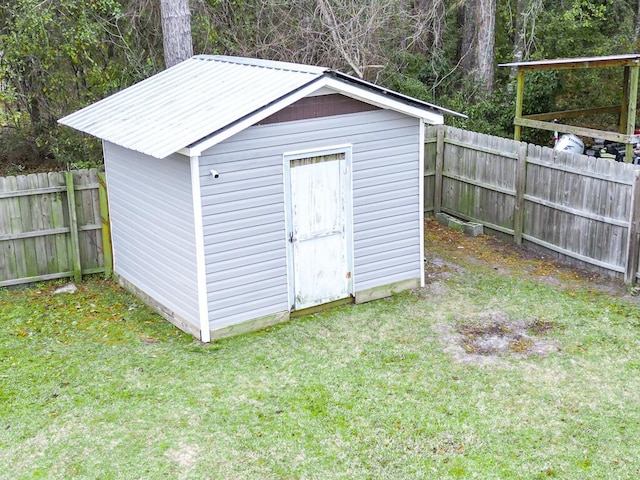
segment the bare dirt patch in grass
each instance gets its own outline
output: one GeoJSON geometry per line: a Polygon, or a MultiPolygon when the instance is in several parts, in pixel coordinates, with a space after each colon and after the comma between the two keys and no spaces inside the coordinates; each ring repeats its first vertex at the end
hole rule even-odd
{"type": "Polygon", "coordinates": [[[494,364],[505,358],[545,357],[560,350],[556,342],[543,336],[553,328],[552,322],[542,321],[536,318],[530,320],[514,319],[509,318],[504,312],[492,311],[458,318],[455,322],[435,325],[435,329],[439,333],[447,352],[451,354],[457,362],[471,364],[494,364]]]}

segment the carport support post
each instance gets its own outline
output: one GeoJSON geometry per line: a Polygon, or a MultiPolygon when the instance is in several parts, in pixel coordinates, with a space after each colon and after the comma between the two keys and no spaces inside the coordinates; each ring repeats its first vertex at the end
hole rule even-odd
{"type": "MultiPolygon", "coordinates": [[[[628,135],[633,135],[635,130],[636,108],[638,97],[638,88],[640,67],[638,66],[629,67],[628,100],[627,108],[626,125],[626,129],[625,133],[628,135]]],[[[627,143],[626,148],[626,162],[631,163],[633,160],[633,143],[627,143]]]]}
{"type": "Polygon", "coordinates": [[[622,100],[621,104],[619,126],[619,131],[622,133],[626,132],[628,109],[628,103],[630,90],[629,89],[629,77],[630,67],[626,66],[628,67],[624,67],[623,82],[622,100]]]}
{"type": "MultiPolygon", "coordinates": [[[[519,120],[522,116],[523,105],[524,87],[524,70],[518,67],[517,74],[516,99],[515,112],[515,118],[519,120]]],[[[515,125],[514,132],[514,138],[517,142],[521,140],[521,125],[515,125]]]]}
{"type": "Polygon", "coordinates": [[[627,257],[624,280],[626,285],[634,285],[638,268],[638,263],[640,251],[640,171],[636,170],[634,173],[632,197],[631,202],[631,209],[627,243],[627,257]]]}

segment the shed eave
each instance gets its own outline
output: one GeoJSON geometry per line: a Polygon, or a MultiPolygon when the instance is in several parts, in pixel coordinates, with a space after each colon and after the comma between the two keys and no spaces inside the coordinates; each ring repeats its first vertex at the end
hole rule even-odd
{"type": "MultiPolygon", "coordinates": [[[[370,90],[376,93],[397,101],[400,104],[406,104],[430,112],[435,112],[439,114],[445,114],[467,119],[469,117],[464,114],[448,109],[403,94],[377,85],[366,81],[343,73],[332,69],[329,73],[337,79],[341,79],[347,82],[370,90]]],[[[424,116],[420,118],[426,119],[424,116]]],[[[397,108],[389,107],[393,109],[397,108]]]]}
{"type": "Polygon", "coordinates": [[[337,92],[358,100],[380,107],[380,108],[393,110],[415,118],[423,119],[427,123],[435,125],[439,125],[444,123],[444,115],[436,111],[412,105],[396,99],[389,95],[356,85],[348,81],[342,80],[336,78],[328,77],[327,82],[327,87],[337,92]]]}

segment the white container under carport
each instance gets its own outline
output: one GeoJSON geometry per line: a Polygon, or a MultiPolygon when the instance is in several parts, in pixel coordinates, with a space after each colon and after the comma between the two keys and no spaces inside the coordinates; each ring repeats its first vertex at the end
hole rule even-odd
{"type": "Polygon", "coordinates": [[[424,124],[441,124],[445,114],[461,115],[326,68],[245,58],[201,55],[195,57],[60,120],[64,124],[103,139],[114,257],[114,271],[119,283],[139,296],[171,322],[205,342],[287,320],[291,312],[343,299],[369,301],[423,284],[423,180],[424,124]]]}

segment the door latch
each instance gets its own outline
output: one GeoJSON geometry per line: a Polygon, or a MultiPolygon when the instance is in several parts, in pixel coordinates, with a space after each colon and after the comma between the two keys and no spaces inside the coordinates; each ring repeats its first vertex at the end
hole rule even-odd
{"type": "Polygon", "coordinates": [[[288,239],[290,243],[293,243],[293,232],[290,232],[288,236],[288,239]]]}

